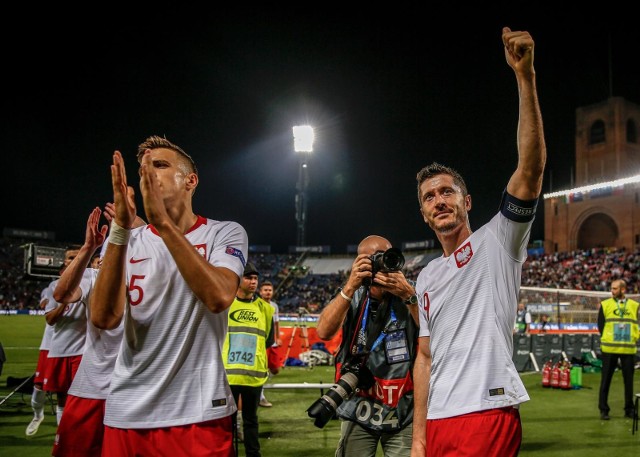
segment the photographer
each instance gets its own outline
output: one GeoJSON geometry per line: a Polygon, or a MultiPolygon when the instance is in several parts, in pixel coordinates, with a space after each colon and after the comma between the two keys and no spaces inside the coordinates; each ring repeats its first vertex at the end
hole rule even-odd
{"type": "MultiPolygon", "coordinates": [[[[409,456],[411,448],[413,403],[412,367],[417,347],[417,301],[413,284],[408,281],[400,270],[405,261],[398,250],[393,251],[390,242],[383,237],[372,235],[361,241],[347,282],[321,313],[317,327],[317,335],[324,340],[330,340],[342,326],[342,341],[336,361],[336,381],[356,393],[342,398],[335,412],[342,421],[341,436],[335,456],[375,457],[379,442],[386,456],[409,456]]],[[[309,410],[311,415],[315,412],[314,405],[309,410]]]]}

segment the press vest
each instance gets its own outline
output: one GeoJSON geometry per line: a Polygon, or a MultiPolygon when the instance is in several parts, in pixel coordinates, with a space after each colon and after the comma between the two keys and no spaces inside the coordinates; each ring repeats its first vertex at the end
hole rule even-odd
{"type": "MultiPolygon", "coordinates": [[[[368,429],[384,432],[397,432],[412,422],[414,399],[412,375],[412,365],[415,359],[417,344],[417,327],[407,308],[399,298],[393,296],[388,303],[381,303],[378,308],[376,321],[380,320],[377,326],[371,321],[366,326],[368,345],[371,351],[365,364],[375,378],[375,385],[367,390],[361,390],[340,405],[337,410],[338,417],[357,423],[368,429]],[[396,320],[392,319],[391,307],[396,320]]],[[[350,349],[354,334],[358,329],[360,304],[366,301],[365,288],[360,288],[354,295],[350,311],[344,324],[342,342],[336,360],[336,381],[340,379],[342,366],[351,358],[350,349]]]]}
{"type": "Polygon", "coordinates": [[[266,348],[266,341],[271,331],[273,315],[273,307],[267,302],[260,298],[256,298],[249,302],[236,298],[229,309],[228,316],[228,329],[223,348],[223,358],[228,380],[230,385],[240,385],[254,387],[263,385],[268,380],[268,362],[266,348]]]}
{"type": "Polygon", "coordinates": [[[523,311],[518,311],[517,310],[515,330],[516,329],[518,333],[524,333],[526,332],[527,324],[527,319],[526,319],[528,311],[526,310],[521,310],[523,311]]]}
{"type": "Polygon", "coordinates": [[[633,300],[627,298],[624,303],[619,303],[615,298],[609,298],[601,303],[603,313],[605,322],[600,342],[602,352],[620,354],[635,354],[637,350],[636,343],[639,337],[638,316],[639,303],[633,300]]]}

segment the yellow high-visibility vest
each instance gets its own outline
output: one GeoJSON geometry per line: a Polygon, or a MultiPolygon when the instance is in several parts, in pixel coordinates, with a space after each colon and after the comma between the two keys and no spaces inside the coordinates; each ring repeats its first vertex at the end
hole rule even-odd
{"type": "Polygon", "coordinates": [[[268,361],[266,347],[266,340],[270,333],[273,320],[273,307],[263,299],[257,298],[250,302],[242,301],[236,298],[229,309],[228,316],[228,330],[223,347],[223,361],[230,385],[257,386],[263,385],[268,380],[268,361]]]}
{"type": "Polygon", "coordinates": [[[604,328],[600,340],[602,352],[621,354],[635,354],[637,351],[636,343],[639,337],[638,316],[639,303],[631,299],[626,299],[620,302],[613,298],[609,298],[601,303],[603,313],[605,320],[604,328]]]}

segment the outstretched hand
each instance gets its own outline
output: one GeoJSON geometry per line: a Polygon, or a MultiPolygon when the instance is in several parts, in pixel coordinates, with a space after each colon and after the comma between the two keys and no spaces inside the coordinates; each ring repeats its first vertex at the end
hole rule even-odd
{"type": "MultiPolygon", "coordinates": [[[[110,223],[115,217],[115,205],[111,202],[107,202],[103,211],[103,215],[110,225],[110,223]]],[[[136,216],[133,223],[132,228],[136,228],[147,225],[146,221],[137,215],[136,216]]]]}
{"type": "Polygon", "coordinates": [[[126,171],[122,156],[119,151],[115,151],[113,155],[113,164],[111,165],[112,183],[114,195],[115,215],[114,219],[118,225],[126,229],[132,228],[136,215],[136,209],[134,197],[135,194],[133,188],[127,185],[126,171]]]}
{"type": "Polygon", "coordinates": [[[87,223],[85,237],[85,244],[93,250],[94,250],[104,243],[108,230],[108,225],[105,224],[101,227],[99,226],[101,211],[99,207],[95,207],[90,214],[87,223]]]}
{"type": "Polygon", "coordinates": [[[162,197],[161,190],[154,172],[153,162],[151,157],[150,150],[146,150],[142,157],[140,171],[140,187],[146,216],[147,216],[149,223],[159,228],[164,221],[170,220],[162,197]]]}
{"type": "Polygon", "coordinates": [[[510,67],[518,74],[532,74],[534,71],[533,65],[534,55],[534,42],[530,34],[525,31],[513,31],[508,27],[504,27],[502,31],[502,39],[505,50],[505,57],[510,67]]]}

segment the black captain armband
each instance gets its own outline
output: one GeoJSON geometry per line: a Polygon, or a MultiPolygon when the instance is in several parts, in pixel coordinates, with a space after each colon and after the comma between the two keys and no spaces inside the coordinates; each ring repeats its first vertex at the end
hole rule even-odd
{"type": "Polygon", "coordinates": [[[523,223],[532,221],[535,216],[538,199],[530,200],[527,201],[519,199],[507,193],[506,189],[504,189],[500,207],[500,211],[506,218],[515,222],[523,223]]]}

